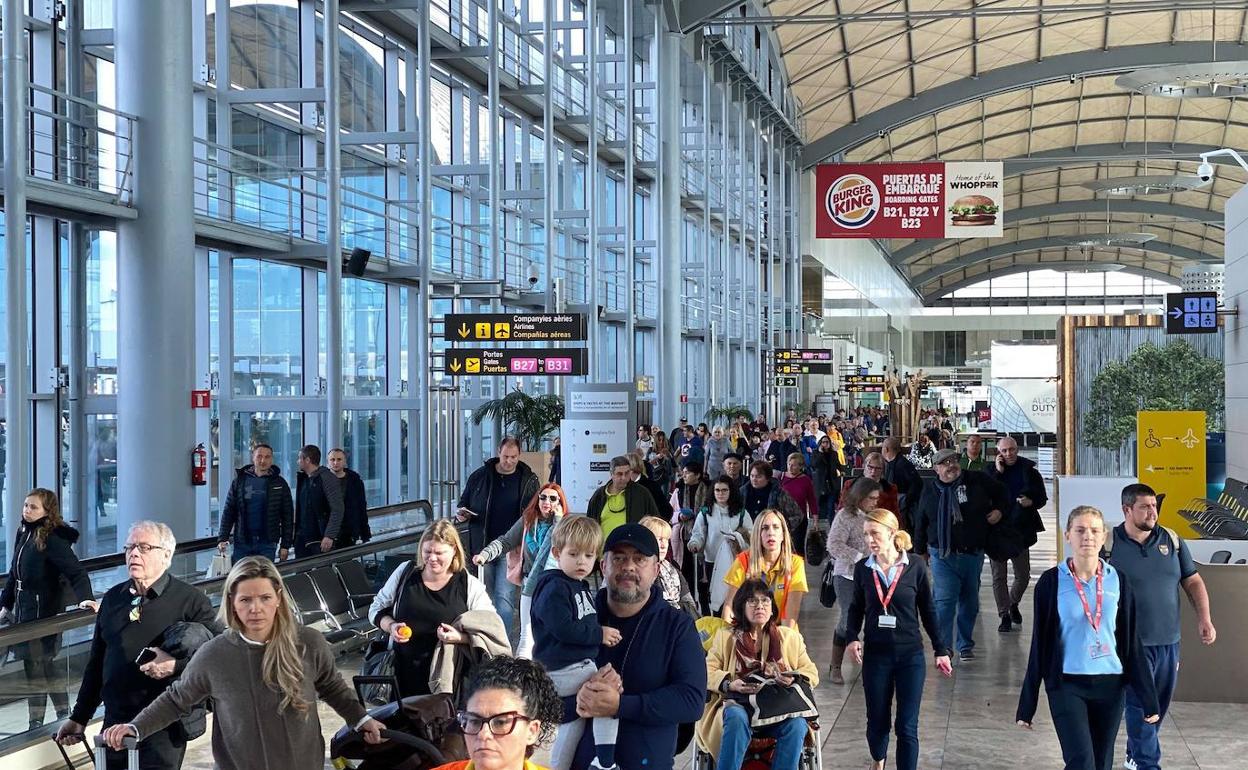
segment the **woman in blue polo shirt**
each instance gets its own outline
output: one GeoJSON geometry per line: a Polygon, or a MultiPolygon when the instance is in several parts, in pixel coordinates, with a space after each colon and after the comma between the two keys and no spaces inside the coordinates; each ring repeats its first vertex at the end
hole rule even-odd
{"type": "Polygon", "coordinates": [[[1090,506],[1079,506],[1070,513],[1065,530],[1069,559],[1042,574],[1034,593],[1034,628],[1029,661],[1016,715],[1017,724],[1030,730],[1037,705],[1040,683],[1044,682],[1052,717],[1062,750],[1066,770],[1109,770],[1113,764],[1115,742],[1124,707],[1125,688],[1129,680],[1141,695],[1148,724],[1157,722],[1159,709],[1153,682],[1139,644],[1134,600],[1129,583],[1107,562],[1098,557],[1107,535],[1102,512],[1090,506]]]}

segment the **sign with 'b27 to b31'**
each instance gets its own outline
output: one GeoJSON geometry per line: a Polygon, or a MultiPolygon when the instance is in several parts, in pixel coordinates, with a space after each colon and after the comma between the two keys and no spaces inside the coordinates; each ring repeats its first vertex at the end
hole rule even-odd
{"type": "Polygon", "coordinates": [[[929,162],[923,163],[849,164],[824,164],[816,167],[816,238],[906,238],[923,239],[1001,237],[1003,233],[1003,165],[999,162],[929,162]]]}

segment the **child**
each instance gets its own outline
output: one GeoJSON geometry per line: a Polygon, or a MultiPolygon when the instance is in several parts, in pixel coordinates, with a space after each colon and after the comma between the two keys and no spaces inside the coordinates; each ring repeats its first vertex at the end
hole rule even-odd
{"type": "MultiPolygon", "coordinates": [[[[561,697],[572,696],[597,670],[596,657],[602,645],[613,646],[621,640],[619,630],[599,625],[593,595],[585,578],[592,570],[603,543],[602,529],[597,522],[585,516],[567,516],[557,524],[551,535],[551,553],[559,568],[545,570],[535,585],[532,604],[533,658],[546,668],[561,697]]],[[[550,761],[552,770],[568,770],[584,730],[585,720],[577,719],[559,726],[550,761]]],[[[616,770],[614,755],[618,719],[601,717],[592,720],[597,756],[591,767],[605,770],[616,770]]]]}
{"type": "Polygon", "coordinates": [[[659,545],[659,556],[660,568],[658,581],[661,587],[664,600],[674,608],[688,612],[696,619],[700,616],[697,605],[683,576],[674,562],[668,559],[672,529],[671,524],[658,517],[646,516],[638,522],[654,534],[659,545]]]}

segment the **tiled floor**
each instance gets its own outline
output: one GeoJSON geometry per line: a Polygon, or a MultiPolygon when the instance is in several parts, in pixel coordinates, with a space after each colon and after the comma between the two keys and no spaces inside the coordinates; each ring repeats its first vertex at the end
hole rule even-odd
{"type": "MultiPolygon", "coordinates": [[[[945,679],[929,668],[920,723],[922,751],[919,767],[925,770],[941,768],[963,770],[1022,768],[1061,768],[1060,750],[1042,697],[1033,732],[1017,728],[1013,720],[1030,641],[1029,623],[1020,633],[998,634],[986,569],[981,598],[987,614],[982,614],[976,634],[978,657],[974,662],[956,666],[953,679],[945,679]]],[[[1162,732],[1166,770],[1241,770],[1248,767],[1248,736],[1241,725],[1248,724],[1248,704],[1175,703],[1162,732]]],[[[824,768],[828,770],[865,768],[869,760],[865,743],[865,708],[861,689],[855,679],[843,687],[824,682],[815,690],[822,715],[824,768]]],[[[808,645],[822,669],[826,669],[837,610],[824,610],[811,595],[804,606],[802,626],[808,645]]],[[[1051,533],[1033,551],[1033,567],[1036,577],[1055,560],[1055,538],[1051,533]]],[[[207,737],[195,743],[185,767],[200,770],[212,768],[207,737]]],[[[327,739],[342,723],[322,705],[321,716],[327,739]]],[[[1122,758],[1126,734],[1120,732],[1118,757],[1122,758]]],[[[350,675],[353,665],[344,660],[344,674],[350,675]]],[[[677,767],[689,767],[688,753],[677,767]]],[[[818,582],[812,569],[811,584],[818,582]]],[[[1226,639],[1218,643],[1243,643],[1226,639]]]]}

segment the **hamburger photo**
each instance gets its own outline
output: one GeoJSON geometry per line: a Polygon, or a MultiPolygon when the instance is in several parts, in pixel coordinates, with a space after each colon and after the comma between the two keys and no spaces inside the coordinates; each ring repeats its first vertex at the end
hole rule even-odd
{"type": "Polygon", "coordinates": [[[992,198],[981,195],[968,195],[958,198],[949,208],[952,226],[992,226],[996,223],[999,207],[992,198]]]}

